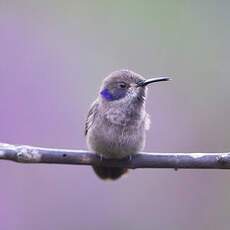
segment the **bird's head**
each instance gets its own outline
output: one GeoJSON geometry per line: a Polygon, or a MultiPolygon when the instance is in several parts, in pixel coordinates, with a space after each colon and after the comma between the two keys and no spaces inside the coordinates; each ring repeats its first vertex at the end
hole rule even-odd
{"type": "Polygon", "coordinates": [[[146,95],[146,91],[147,87],[145,87],[151,83],[162,81],[167,81],[171,79],[167,77],[152,78],[147,80],[145,78],[138,74],[128,70],[120,70],[122,71],[117,71],[113,72],[103,80],[102,86],[100,90],[100,96],[105,103],[110,102],[128,103],[132,102],[137,103],[143,103],[146,95]]]}

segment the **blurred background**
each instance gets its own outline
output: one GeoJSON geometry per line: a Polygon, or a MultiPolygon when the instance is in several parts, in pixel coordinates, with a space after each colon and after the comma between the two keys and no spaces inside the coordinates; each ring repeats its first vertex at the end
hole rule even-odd
{"type": "MultiPolygon", "coordinates": [[[[119,1],[97,1],[23,0],[19,1],[0,0],[0,142],[62,148],[87,149],[83,133],[86,115],[104,77],[114,70],[130,69],[146,77],[159,76],[173,76],[173,82],[152,85],[149,90],[147,109],[151,116],[152,122],[148,135],[145,151],[152,152],[219,152],[230,151],[229,97],[230,71],[229,67],[230,55],[229,42],[230,2],[213,0],[197,1],[169,1],[139,1],[135,0],[119,1]]],[[[98,229],[102,230],[129,229],[135,230],[146,229],[196,230],[201,229],[229,229],[230,209],[230,172],[226,170],[197,170],[143,169],[131,170],[128,175],[114,182],[105,182],[97,178],[90,166],[26,165],[3,161],[0,164],[0,210],[1,230],[27,230],[98,229]]]]}

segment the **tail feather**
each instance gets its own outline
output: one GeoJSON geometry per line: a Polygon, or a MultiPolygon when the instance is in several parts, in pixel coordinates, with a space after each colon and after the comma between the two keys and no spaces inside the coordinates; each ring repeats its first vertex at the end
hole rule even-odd
{"type": "Polygon", "coordinates": [[[103,167],[93,166],[94,171],[97,175],[99,178],[104,179],[110,179],[115,180],[119,178],[124,174],[128,172],[128,169],[126,168],[110,167],[103,167]]]}

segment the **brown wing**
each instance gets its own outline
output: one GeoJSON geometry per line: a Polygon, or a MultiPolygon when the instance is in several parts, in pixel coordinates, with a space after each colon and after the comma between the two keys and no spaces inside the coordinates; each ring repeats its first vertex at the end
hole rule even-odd
{"type": "Polygon", "coordinates": [[[92,125],[95,119],[95,117],[97,113],[97,109],[98,105],[97,101],[94,101],[89,110],[86,121],[85,126],[85,136],[87,135],[88,131],[92,125]]]}

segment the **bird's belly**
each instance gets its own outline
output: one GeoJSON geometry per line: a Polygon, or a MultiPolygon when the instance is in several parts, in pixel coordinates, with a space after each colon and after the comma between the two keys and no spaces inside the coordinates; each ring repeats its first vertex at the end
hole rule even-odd
{"type": "Polygon", "coordinates": [[[87,139],[89,148],[97,154],[101,155],[106,158],[123,158],[131,155],[135,155],[135,154],[143,149],[144,145],[145,136],[144,125],[139,126],[119,127],[121,126],[111,125],[110,127],[106,126],[106,128],[103,125],[92,128],[88,134],[87,139]]]}

